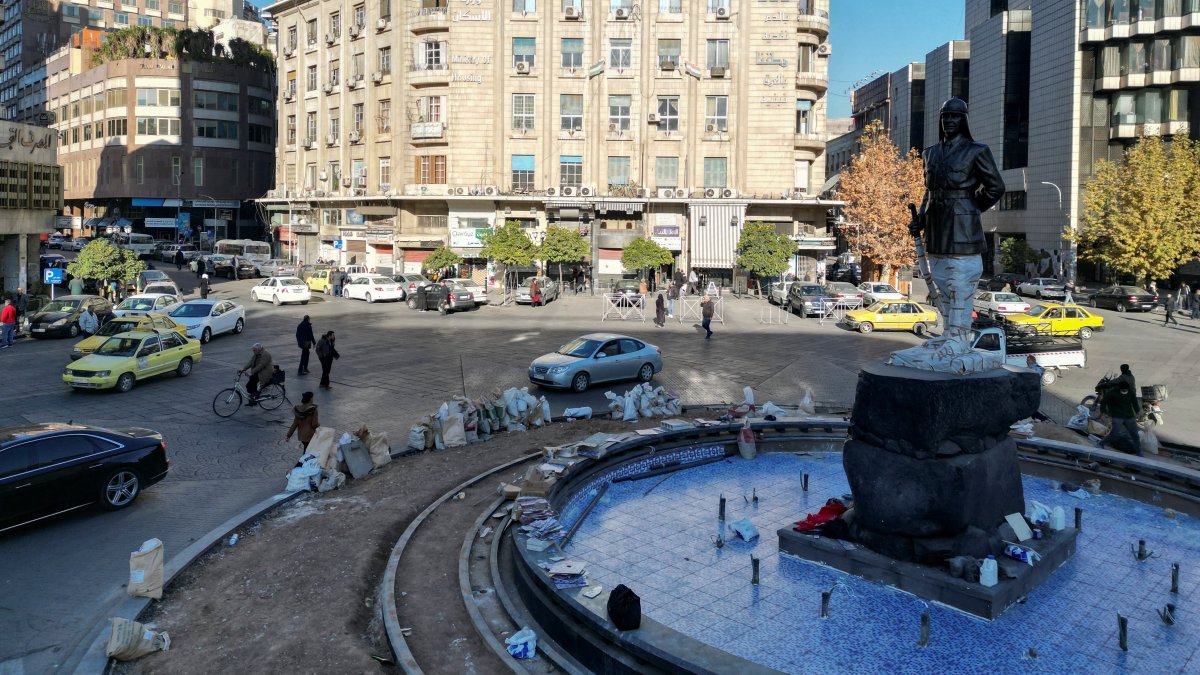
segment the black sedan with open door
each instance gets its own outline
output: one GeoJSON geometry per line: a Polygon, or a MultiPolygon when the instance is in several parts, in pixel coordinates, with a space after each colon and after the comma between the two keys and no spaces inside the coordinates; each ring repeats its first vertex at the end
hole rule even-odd
{"type": "Polygon", "coordinates": [[[93,504],[108,510],[121,509],[131,504],[144,488],[164,478],[169,470],[164,439],[158,432],[140,428],[109,429],[70,424],[46,423],[0,429],[0,532],[93,504]]]}

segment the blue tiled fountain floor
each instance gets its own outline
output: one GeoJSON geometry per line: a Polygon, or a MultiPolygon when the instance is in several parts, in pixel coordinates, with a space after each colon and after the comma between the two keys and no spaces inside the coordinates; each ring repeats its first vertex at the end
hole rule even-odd
{"type": "MultiPolygon", "coordinates": [[[[764,454],[752,461],[734,459],[672,474],[646,496],[642,494],[664,476],[612,484],[568,546],[568,555],[586,562],[588,581],[611,588],[622,582],[641,595],[643,614],[716,648],[782,671],[800,673],[959,673],[963,672],[1144,673],[1200,673],[1200,523],[1183,515],[1168,519],[1161,508],[1105,494],[1080,501],[1053,487],[1051,481],[1025,476],[1025,497],[1071,512],[1076,505],[1086,509],[1076,555],[1021,603],[991,623],[933,604],[931,645],[918,648],[919,616],[927,604],[919,598],[779,553],[776,531],[817,510],[829,498],[849,492],[839,454],[764,454]],[[761,533],[752,544],[735,539],[719,550],[712,543],[718,532],[718,496],[727,497],[727,523],[748,516],[761,533]],[[1129,652],[1122,652],[1117,644],[1117,612],[1129,618],[1129,652]],[[1157,557],[1138,563],[1129,550],[1142,537],[1157,557]],[[1169,602],[1177,606],[1177,625],[1166,627],[1156,613],[1169,602]],[[829,619],[819,619],[820,593],[834,586],[829,619]],[[1179,594],[1170,594],[1170,565],[1177,560],[1182,568],[1179,594]],[[761,558],[761,584],[751,585],[751,555],[761,558]],[[801,473],[810,474],[810,491],[801,491],[801,473]],[[757,506],[747,502],[754,490],[760,499],[757,506]]],[[[586,498],[576,498],[564,512],[563,523],[574,523],[586,498]]]]}

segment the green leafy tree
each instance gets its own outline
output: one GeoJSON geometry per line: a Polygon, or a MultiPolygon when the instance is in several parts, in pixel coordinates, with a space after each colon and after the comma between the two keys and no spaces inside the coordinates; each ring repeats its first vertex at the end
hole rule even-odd
{"type": "Polygon", "coordinates": [[[559,286],[562,287],[562,264],[582,262],[590,252],[590,246],[587,240],[577,231],[557,226],[550,226],[547,230],[545,238],[538,251],[540,259],[550,262],[559,263],[559,286]]]}
{"type": "MultiPolygon", "coordinates": [[[[761,222],[747,222],[744,227],[737,246],[738,257],[736,261],[738,266],[761,277],[780,277],[788,267],[788,259],[796,250],[796,244],[787,236],[777,232],[774,225],[761,222]]],[[[761,284],[758,289],[761,294],[761,284]]]]}
{"type": "Polygon", "coordinates": [[[1025,239],[1017,237],[1007,237],[1000,242],[1001,263],[1004,270],[1011,273],[1024,273],[1026,263],[1039,263],[1041,259],[1040,253],[1029,245],[1025,239]]]}
{"type": "Polygon", "coordinates": [[[135,252],[118,248],[106,239],[96,239],[91,242],[81,251],[76,260],[68,265],[67,272],[77,278],[99,281],[110,280],[108,281],[130,282],[134,280],[139,272],[145,270],[145,263],[139,259],[135,252]]]}
{"type": "Polygon", "coordinates": [[[493,260],[504,267],[504,271],[507,287],[511,286],[508,281],[509,267],[516,267],[527,266],[533,262],[537,248],[524,232],[518,221],[510,220],[491,233],[480,237],[483,246],[480,253],[481,257],[493,260]]]}
{"type": "Polygon", "coordinates": [[[422,266],[423,271],[434,271],[441,272],[462,263],[462,258],[447,247],[443,246],[430,253],[428,257],[423,261],[422,266]]]}
{"type": "Polygon", "coordinates": [[[273,55],[266,48],[239,38],[231,39],[227,49],[217,43],[212,31],[200,29],[177,29],[145,26],[132,26],[107,33],[104,43],[92,52],[92,63],[96,64],[125,59],[155,59],[172,58],[180,60],[232,63],[240,66],[272,73],[276,71],[276,63],[273,55]]]}
{"type": "Polygon", "coordinates": [[[1160,137],[1144,137],[1129,149],[1120,163],[1100,161],[1085,191],[1079,232],[1064,232],[1065,238],[1076,238],[1082,258],[1107,265],[1118,274],[1133,276],[1142,283],[1168,277],[1181,265],[1200,255],[1200,145],[1181,134],[1174,137],[1168,146],[1160,137]]]}
{"type": "Polygon", "coordinates": [[[637,237],[626,245],[621,259],[624,269],[641,273],[647,270],[673,264],[674,258],[671,252],[658,244],[643,237],[637,237]]]}

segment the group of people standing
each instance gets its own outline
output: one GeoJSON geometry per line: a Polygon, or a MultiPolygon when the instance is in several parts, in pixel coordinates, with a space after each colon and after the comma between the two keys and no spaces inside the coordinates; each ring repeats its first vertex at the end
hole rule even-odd
{"type": "Polygon", "coordinates": [[[321,377],[319,387],[326,389],[331,389],[329,377],[333,361],[341,357],[335,347],[336,339],[335,332],[331,330],[323,333],[320,339],[316,339],[309,315],[305,315],[296,330],[297,345],[301,352],[298,370],[298,375],[305,375],[309,373],[310,350],[315,349],[318,360],[321,365],[321,377]]]}
{"type": "MultiPolygon", "coordinates": [[[[1175,293],[1168,292],[1164,301],[1165,316],[1163,325],[1179,325],[1175,314],[1190,311],[1190,319],[1200,319],[1200,285],[1193,290],[1187,282],[1183,282],[1175,293]]],[[[1156,283],[1152,282],[1149,289],[1152,293],[1157,293],[1156,283]]]]}

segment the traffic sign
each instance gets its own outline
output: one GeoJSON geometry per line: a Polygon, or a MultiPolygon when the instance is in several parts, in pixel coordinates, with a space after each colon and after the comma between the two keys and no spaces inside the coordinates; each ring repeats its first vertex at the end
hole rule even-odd
{"type": "Polygon", "coordinates": [[[343,240],[341,239],[336,239],[338,240],[334,240],[334,246],[335,250],[341,250],[343,245],[343,240]]]}
{"type": "Polygon", "coordinates": [[[64,270],[61,268],[48,268],[43,271],[43,283],[51,285],[62,285],[64,278],[64,270]]]}

